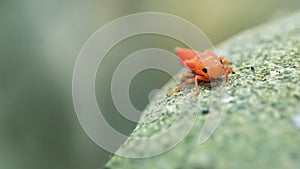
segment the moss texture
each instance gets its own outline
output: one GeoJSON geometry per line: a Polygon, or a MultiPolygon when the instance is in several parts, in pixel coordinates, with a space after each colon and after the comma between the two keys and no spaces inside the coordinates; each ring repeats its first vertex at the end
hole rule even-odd
{"type": "MultiPolygon", "coordinates": [[[[266,168],[279,169],[285,168],[294,169],[300,167],[300,119],[300,35],[300,12],[292,15],[246,31],[230,39],[218,47],[218,52],[226,57],[232,67],[232,72],[229,76],[226,86],[226,104],[221,121],[214,135],[204,144],[198,144],[199,134],[211,105],[210,99],[213,91],[208,84],[199,85],[201,93],[196,97],[201,106],[197,106],[195,101],[190,101],[191,109],[200,112],[193,128],[183,140],[174,148],[167,152],[155,157],[141,159],[137,159],[115,156],[107,163],[107,168],[116,169],[149,169],[162,168],[179,169],[184,168],[195,169],[226,168],[231,169],[235,168],[240,169],[266,168]]],[[[146,120],[138,126],[132,134],[133,137],[144,137],[164,131],[174,122],[182,117],[183,104],[190,102],[182,100],[188,91],[176,93],[157,102],[146,109],[144,113],[146,120]]],[[[129,151],[137,151],[142,154],[147,145],[131,145],[129,140],[119,149],[129,151]]],[[[167,138],[155,143],[160,148],[169,143],[171,138],[167,138]]],[[[173,88],[176,84],[170,83],[165,86],[165,90],[173,88]]],[[[186,125],[191,121],[183,119],[181,125],[186,125]]]]}

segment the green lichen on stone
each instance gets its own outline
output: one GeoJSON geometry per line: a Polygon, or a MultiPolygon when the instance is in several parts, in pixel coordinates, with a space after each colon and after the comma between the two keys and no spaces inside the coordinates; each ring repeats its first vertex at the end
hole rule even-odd
{"type": "MultiPolygon", "coordinates": [[[[208,84],[200,83],[200,94],[196,97],[202,106],[192,105],[196,103],[191,100],[191,106],[199,112],[195,125],[186,137],[174,148],[167,152],[155,157],[141,159],[137,159],[115,156],[107,163],[107,168],[116,169],[149,169],[162,168],[179,169],[183,168],[194,169],[226,168],[231,169],[235,168],[240,169],[266,168],[279,169],[286,168],[295,169],[300,167],[300,132],[293,118],[300,114],[300,12],[291,16],[283,18],[244,32],[228,40],[218,47],[218,52],[226,57],[232,67],[232,72],[229,77],[226,86],[227,99],[221,122],[212,137],[204,144],[199,144],[198,140],[200,131],[207,116],[207,112],[210,107],[210,96],[213,91],[208,84]]],[[[186,103],[183,99],[187,91],[177,93],[156,102],[160,106],[150,105],[144,112],[145,121],[137,126],[131,136],[138,138],[142,138],[166,131],[182,114],[180,112],[186,103]]],[[[146,145],[130,145],[130,139],[120,148],[129,151],[139,151],[142,155],[146,145]]],[[[161,147],[168,144],[169,139],[155,143],[161,147]]],[[[164,87],[170,89],[176,86],[173,82],[164,87]]],[[[187,118],[182,124],[190,122],[187,118]]]]}

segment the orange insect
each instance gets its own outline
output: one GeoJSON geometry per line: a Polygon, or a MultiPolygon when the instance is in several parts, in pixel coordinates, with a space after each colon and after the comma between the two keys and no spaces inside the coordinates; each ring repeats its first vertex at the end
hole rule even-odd
{"type": "Polygon", "coordinates": [[[205,50],[204,53],[200,53],[200,52],[188,49],[180,48],[176,48],[175,50],[176,54],[180,60],[181,63],[187,68],[191,70],[191,72],[186,72],[181,75],[181,80],[186,79],[184,78],[189,78],[174,89],[168,92],[167,91],[167,95],[170,95],[178,91],[183,87],[189,83],[195,82],[195,94],[197,94],[199,89],[198,86],[198,81],[210,82],[210,79],[217,79],[221,77],[226,72],[224,80],[225,83],[231,68],[228,66],[224,68],[224,66],[227,62],[227,60],[222,56],[218,57],[216,54],[209,50],[205,50]]]}

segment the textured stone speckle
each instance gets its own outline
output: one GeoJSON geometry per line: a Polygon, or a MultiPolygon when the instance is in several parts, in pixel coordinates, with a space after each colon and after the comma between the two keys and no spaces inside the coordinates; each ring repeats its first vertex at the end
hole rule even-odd
{"type": "MultiPolygon", "coordinates": [[[[152,169],[156,168],[173,169],[187,168],[192,169],[208,169],[215,168],[241,169],[265,168],[280,169],[284,168],[293,169],[300,168],[300,136],[299,127],[300,75],[300,12],[295,14],[246,31],[230,39],[218,47],[218,53],[224,55],[232,67],[232,72],[229,77],[225,88],[227,92],[226,105],[220,125],[209,141],[204,144],[197,144],[200,129],[206,119],[210,104],[210,98],[212,90],[209,84],[201,83],[200,89],[201,93],[197,97],[202,106],[194,106],[199,113],[196,124],[183,141],[171,150],[158,156],[144,159],[133,159],[115,156],[108,162],[107,167],[113,169],[152,169]]],[[[188,91],[176,93],[157,102],[158,106],[149,106],[144,113],[145,121],[138,126],[131,135],[135,137],[146,137],[166,130],[180,115],[179,111],[182,99],[188,91]]],[[[132,146],[132,151],[138,151],[142,153],[145,145],[137,146],[130,145],[130,139],[121,148],[132,146]]],[[[166,84],[165,89],[170,89],[174,87],[174,83],[166,84]]],[[[167,144],[169,140],[162,140],[156,144],[167,144]]],[[[191,101],[191,107],[195,104],[191,101]]]]}

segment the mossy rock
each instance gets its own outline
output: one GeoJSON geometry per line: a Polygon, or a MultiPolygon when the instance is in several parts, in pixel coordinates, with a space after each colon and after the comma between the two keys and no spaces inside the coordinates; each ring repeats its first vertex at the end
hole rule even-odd
{"type": "MultiPolygon", "coordinates": [[[[280,169],[284,168],[295,169],[300,167],[300,97],[300,11],[290,16],[282,18],[244,32],[228,40],[218,47],[218,52],[226,57],[232,67],[232,71],[229,77],[225,88],[228,97],[221,121],[216,131],[210,139],[204,144],[198,144],[199,132],[205,121],[210,105],[210,96],[213,91],[209,85],[205,84],[200,85],[200,94],[196,97],[202,106],[194,106],[199,113],[195,125],[185,138],[174,148],[158,156],[138,159],[115,156],[106,164],[107,168],[116,169],[153,169],[157,168],[172,169],[186,168],[190,169],[213,168],[243,169],[264,168],[280,169]]],[[[138,125],[132,134],[133,137],[146,137],[166,129],[180,117],[180,106],[185,102],[181,99],[188,93],[186,91],[176,93],[159,101],[160,109],[151,104],[143,113],[148,120],[138,125]]],[[[119,150],[137,151],[142,154],[148,145],[130,145],[130,138],[119,150]]],[[[163,146],[172,140],[165,139],[154,144],[163,146]]],[[[173,88],[176,84],[172,82],[165,86],[165,90],[173,88]]],[[[191,121],[182,119],[182,125],[187,125],[191,121]]]]}

